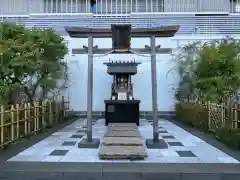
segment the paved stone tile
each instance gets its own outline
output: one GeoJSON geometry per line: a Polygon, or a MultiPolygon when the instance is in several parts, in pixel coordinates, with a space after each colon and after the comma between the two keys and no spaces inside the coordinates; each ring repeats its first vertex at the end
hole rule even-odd
{"type": "Polygon", "coordinates": [[[55,155],[53,156],[47,156],[44,160],[43,158],[43,162],[59,162],[63,157],[64,156],[59,156],[55,155]]]}
{"type": "Polygon", "coordinates": [[[162,133],[168,133],[168,131],[164,130],[160,130],[157,132],[162,133]]]}
{"type": "Polygon", "coordinates": [[[179,155],[181,157],[195,157],[197,156],[190,151],[176,151],[179,155]]]}
{"type": "Polygon", "coordinates": [[[77,141],[66,141],[62,143],[62,146],[72,146],[76,145],[77,141]]]}
{"type": "Polygon", "coordinates": [[[183,146],[183,144],[179,142],[169,142],[167,143],[171,146],[183,146]]]}
{"type": "MultiPolygon", "coordinates": [[[[144,160],[134,161],[130,163],[134,163],[165,163],[181,163],[185,161],[185,163],[195,163],[198,161],[201,163],[239,163],[238,161],[207,143],[201,139],[184,130],[178,126],[168,121],[164,120],[160,120],[158,125],[162,127],[161,131],[165,130],[169,133],[159,133],[160,138],[165,137],[164,141],[171,144],[171,142],[179,142],[183,144],[183,146],[169,146],[163,154],[161,151],[155,150],[147,150],[148,157],[144,160]],[[177,151],[190,151],[198,157],[180,157],[177,151]]],[[[93,149],[91,152],[90,149],[85,149],[79,150],[76,145],[72,146],[61,146],[64,142],[69,141],[75,141],[79,142],[81,138],[71,138],[72,135],[86,134],[82,131],[83,121],[77,121],[72,124],[67,126],[61,130],[53,134],[47,138],[37,143],[31,147],[23,151],[10,159],[13,161],[37,162],[41,162],[45,159],[52,161],[57,161],[59,156],[50,156],[49,154],[55,150],[70,150],[63,157],[59,162],[96,162],[107,163],[114,162],[111,160],[99,160],[98,153],[99,149],[93,149]]],[[[141,126],[138,127],[141,137],[144,141],[152,138],[152,127],[149,122],[145,120],[140,121],[141,126]]],[[[102,143],[106,129],[103,119],[99,119],[93,127],[93,138],[100,138],[101,142],[102,143]]],[[[129,124],[125,124],[126,127],[129,127],[129,124]]],[[[114,163],[121,163],[119,160],[114,163]]],[[[116,126],[121,128],[122,126],[116,126]]]]}
{"type": "Polygon", "coordinates": [[[63,156],[70,150],[55,150],[49,154],[52,156],[63,156]]]}
{"type": "Polygon", "coordinates": [[[75,134],[70,137],[71,138],[81,138],[85,135],[79,134],[75,134]]]}
{"type": "Polygon", "coordinates": [[[162,137],[165,139],[174,139],[175,137],[171,135],[163,135],[162,137]]]}

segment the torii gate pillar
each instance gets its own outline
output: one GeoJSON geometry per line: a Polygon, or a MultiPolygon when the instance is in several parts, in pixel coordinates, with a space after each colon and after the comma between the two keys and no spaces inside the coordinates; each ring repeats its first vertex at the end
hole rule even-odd
{"type": "Polygon", "coordinates": [[[89,36],[88,39],[88,46],[87,50],[88,54],[88,74],[87,95],[87,138],[79,142],[78,147],[81,148],[94,148],[94,149],[98,148],[98,147],[100,143],[100,139],[93,139],[92,136],[92,113],[93,95],[93,36],[89,36]]]}
{"type": "MultiPolygon", "coordinates": [[[[102,54],[107,49],[98,50],[98,48],[93,47],[93,37],[100,38],[112,37],[112,33],[111,29],[98,28],[96,29],[92,28],[72,27],[65,27],[65,29],[71,37],[78,38],[84,38],[88,37],[88,47],[83,47],[83,49],[75,49],[75,52],[79,52],[79,54],[84,53],[87,48],[88,58],[88,89],[87,101],[88,99],[87,106],[87,138],[80,141],[78,145],[79,148],[98,148],[100,141],[99,139],[92,139],[92,118],[93,84],[93,54],[97,53],[102,54]]],[[[157,95],[156,60],[156,53],[161,53],[161,49],[156,45],[155,38],[158,37],[173,37],[178,30],[180,26],[168,26],[164,27],[159,27],[147,29],[146,28],[132,29],[131,32],[131,37],[151,37],[151,47],[147,47],[143,49],[139,49],[139,53],[151,53],[151,65],[152,87],[152,100],[153,122],[153,139],[146,139],[146,144],[149,149],[160,149],[167,148],[167,144],[163,140],[159,140],[158,133],[158,116],[157,95]]]]}

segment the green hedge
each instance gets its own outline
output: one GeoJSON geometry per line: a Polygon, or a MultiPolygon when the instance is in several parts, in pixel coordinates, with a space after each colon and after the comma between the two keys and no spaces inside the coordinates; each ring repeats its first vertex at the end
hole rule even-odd
{"type": "MultiPolygon", "coordinates": [[[[176,104],[175,109],[176,116],[176,120],[189,124],[194,127],[203,131],[208,131],[208,111],[206,107],[197,104],[180,102],[176,104]]],[[[236,129],[230,128],[224,127],[226,128],[220,128],[215,130],[215,135],[217,139],[225,144],[229,147],[235,149],[240,149],[240,128],[236,129]]]]}
{"type": "Polygon", "coordinates": [[[208,129],[208,112],[206,107],[197,104],[189,103],[184,103],[180,102],[176,104],[175,108],[176,118],[181,121],[189,124],[202,130],[207,131],[208,129]]]}
{"type": "Polygon", "coordinates": [[[215,131],[215,132],[217,139],[225,144],[229,147],[233,148],[234,149],[240,149],[240,129],[238,128],[239,129],[225,128],[220,128],[215,131]]]}

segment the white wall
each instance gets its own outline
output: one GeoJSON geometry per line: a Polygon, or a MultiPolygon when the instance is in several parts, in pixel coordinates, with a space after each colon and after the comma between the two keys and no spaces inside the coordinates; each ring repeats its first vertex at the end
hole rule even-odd
{"type": "MultiPolygon", "coordinates": [[[[113,60],[132,60],[135,59],[143,63],[138,68],[138,73],[132,78],[134,86],[134,94],[135,98],[141,100],[140,109],[142,111],[151,111],[152,106],[151,83],[151,71],[150,57],[144,57],[133,55],[115,55],[117,54],[100,57],[94,57],[94,64],[93,107],[93,111],[104,111],[104,100],[110,98],[110,86],[112,82],[111,76],[107,74],[107,67],[101,63],[106,62],[110,59],[113,60]]],[[[87,111],[87,55],[76,55],[72,56],[70,55],[66,58],[69,63],[70,79],[70,86],[66,92],[69,96],[70,100],[70,109],[77,111],[87,111]]],[[[174,93],[174,88],[176,88],[179,80],[178,78],[176,65],[172,60],[171,55],[157,55],[157,72],[158,94],[158,111],[169,111],[173,110],[175,102],[174,93]],[[172,70],[167,77],[167,75],[170,69],[172,70]]],[[[197,36],[181,36],[170,38],[157,38],[156,44],[166,48],[175,48],[179,45],[183,45],[201,39],[205,41],[208,39],[218,39],[222,37],[214,36],[197,36]]],[[[83,44],[87,46],[87,39],[71,39],[66,37],[69,43],[69,51],[73,48],[81,48],[83,44]]],[[[146,45],[150,45],[150,40],[146,38],[139,39],[133,38],[131,43],[133,48],[141,48],[146,45]]],[[[94,39],[94,45],[99,45],[99,48],[110,48],[112,43],[111,39],[94,39]]]]}
{"type": "MultiPolygon", "coordinates": [[[[141,100],[140,110],[149,111],[151,110],[151,70],[150,57],[144,57],[133,55],[114,55],[110,55],[103,57],[94,57],[94,84],[93,95],[94,99],[93,104],[93,111],[104,111],[104,100],[109,99],[110,95],[110,87],[112,80],[111,76],[107,74],[107,67],[101,63],[108,61],[109,59],[114,60],[133,60],[134,58],[142,63],[138,68],[138,74],[132,77],[134,86],[134,90],[133,88],[135,98],[141,100]]],[[[87,56],[83,55],[79,55],[71,56],[71,55],[67,58],[69,63],[71,75],[70,76],[70,82],[71,86],[68,90],[70,99],[70,108],[77,111],[85,111],[87,107],[87,56]]],[[[157,72],[158,92],[158,106],[159,110],[163,111],[172,110],[175,102],[174,97],[174,92],[172,89],[178,83],[178,79],[175,72],[175,74],[171,72],[167,78],[166,75],[169,70],[174,67],[174,65],[171,60],[171,55],[157,55],[157,72]]],[[[131,43],[133,48],[142,48],[146,45],[150,45],[150,40],[147,38],[138,39],[134,38],[131,43]]],[[[75,48],[82,47],[82,45],[87,45],[87,39],[68,39],[69,45],[69,49],[75,48]]],[[[173,41],[169,38],[164,38],[162,39],[157,39],[157,44],[161,44],[163,48],[164,47],[168,48],[172,48],[176,47],[176,41],[173,41]]],[[[94,39],[94,45],[99,45],[99,48],[110,48],[112,43],[110,39],[94,39]]]]}

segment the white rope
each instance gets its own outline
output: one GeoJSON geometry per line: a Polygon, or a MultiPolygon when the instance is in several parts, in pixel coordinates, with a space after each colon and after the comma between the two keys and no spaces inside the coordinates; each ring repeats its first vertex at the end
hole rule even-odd
{"type": "MultiPolygon", "coordinates": [[[[147,57],[156,56],[154,55],[159,55],[162,53],[158,53],[147,55],[139,54],[141,53],[131,50],[129,50],[130,52],[138,56],[147,57]]],[[[93,55],[86,53],[83,54],[86,55],[87,55],[95,57],[103,57],[108,55],[112,53],[113,52],[115,51],[113,50],[110,51],[104,54],[97,55],[93,55]]]]}
{"type": "Polygon", "coordinates": [[[108,52],[107,53],[98,55],[94,55],[86,53],[84,54],[87,55],[94,57],[103,57],[108,55],[112,53],[113,52],[115,51],[113,50],[112,50],[108,52]]]}
{"type": "Polygon", "coordinates": [[[139,54],[141,53],[131,50],[129,51],[136,55],[144,57],[149,57],[157,55],[160,55],[162,53],[158,53],[147,55],[139,54]]]}

